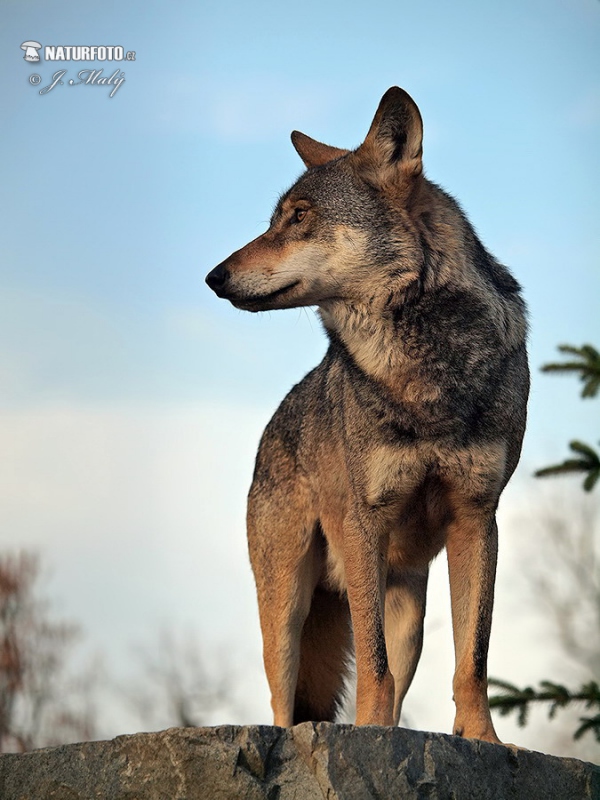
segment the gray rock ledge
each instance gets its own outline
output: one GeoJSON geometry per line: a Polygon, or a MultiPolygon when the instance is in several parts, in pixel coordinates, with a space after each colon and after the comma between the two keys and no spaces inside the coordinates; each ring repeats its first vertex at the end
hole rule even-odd
{"type": "Polygon", "coordinates": [[[0,756],[0,800],[316,800],[425,800],[584,800],[600,800],[600,767],[573,759],[565,759],[447,735],[394,728],[305,723],[290,729],[261,726],[172,729],[161,732],[121,736],[111,741],[90,742],[0,756]]]}

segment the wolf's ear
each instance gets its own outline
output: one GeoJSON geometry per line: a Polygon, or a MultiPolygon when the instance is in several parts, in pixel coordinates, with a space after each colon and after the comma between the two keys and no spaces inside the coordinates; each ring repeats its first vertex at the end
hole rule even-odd
{"type": "Polygon", "coordinates": [[[317,141],[306,135],[298,131],[292,131],[291,138],[294,147],[300,156],[307,168],[321,166],[335,159],[347,154],[349,151],[327,145],[317,141]]]}
{"type": "Polygon", "coordinates": [[[355,152],[357,162],[370,180],[377,184],[384,184],[400,175],[406,177],[419,175],[422,171],[422,137],[423,133],[422,120],[418,107],[408,93],[398,87],[392,87],[383,96],[364,142],[355,152]]]}

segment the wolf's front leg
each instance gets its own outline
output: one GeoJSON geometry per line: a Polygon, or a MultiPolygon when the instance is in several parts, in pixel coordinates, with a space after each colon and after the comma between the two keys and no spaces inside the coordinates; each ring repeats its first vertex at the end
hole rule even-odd
{"type": "Polygon", "coordinates": [[[317,582],[321,565],[315,535],[315,525],[309,523],[302,511],[302,504],[289,495],[284,498],[268,491],[269,487],[255,481],[250,493],[247,518],[249,553],[256,583],[263,644],[263,658],[270,691],[275,725],[285,727],[293,725],[295,695],[298,677],[302,630],[310,609],[312,596],[317,582]]]}
{"type": "Polygon", "coordinates": [[[271,702],[275,726],[288,727],[294,725],[294,708],[299,669],[302,631],[311,606],[311,600],[318,576],[312,549],[293,558],[289,552],[278,560],[277,546],[269,553],[265,553],[266,560],[253,558],[253,567],[256,580],[260,620],[263,642],[263,660],[271,694],[271,702]]]}
{"type": "Polygon", "coordinates": [[[491,625],[497,552],[497,528],[494,515],[476,511],[472,506],[456,509],[456,516],[448,529],[447,548],[450,582],[456,664],[453,685],[456,714],[453,732],[467,738],[475,738],[493,742],[499,742],[492,722],[487,695],[487,657],[491,625]]]}
{"type": "Polygon", "coordinates": [[[356,724],[393,725],[394,680],[389,669],[384,631],[384,605],[387,568],[387,551],[388,539],[355,517],[348,517],[344,524],[344,562],[348,597],[354,634],[357,672],[356,724]]]}

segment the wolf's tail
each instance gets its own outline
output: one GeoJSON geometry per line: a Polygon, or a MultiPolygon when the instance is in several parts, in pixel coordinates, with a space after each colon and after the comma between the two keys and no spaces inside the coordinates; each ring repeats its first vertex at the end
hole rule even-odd
{"type": "Polygon", "coordinates": [[[344,698],[345,680],[349,670],[352,648],[352,634],[348,601],[336,594],[317,587],[313,596],[310,611],[303,628],[298,679],[294,707],[294,724],[306,721],[333,721],[344,698]]]}

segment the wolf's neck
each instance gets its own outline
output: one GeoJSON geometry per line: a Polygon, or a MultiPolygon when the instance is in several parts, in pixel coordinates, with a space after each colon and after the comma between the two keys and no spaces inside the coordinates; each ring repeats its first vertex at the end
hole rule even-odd
{"type": "Polygon", "coordinates": [[[439,395],[439,387],[427,380],[421,357],[409,353],[405,345],[402,327],[398,325],[391,313],[379,313],[371,306],[360,304],[351,304],[338,301],[320,307],[319,312],[326,330],[339,340],[361,371],[387,388],[396,399],[412,402],[434,401],[439,395]]]}

